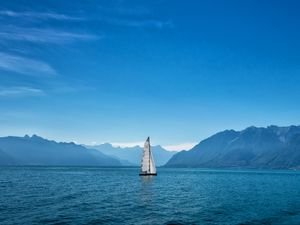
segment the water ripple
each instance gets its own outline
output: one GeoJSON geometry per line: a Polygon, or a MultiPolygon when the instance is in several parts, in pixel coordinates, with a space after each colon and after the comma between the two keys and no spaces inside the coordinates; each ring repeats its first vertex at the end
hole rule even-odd
{"type": "Polygon", "coordinates": [[[137,168],[41,167],[2,167],[0,172],[0,224],[118,224],[134,224],[147,225],[164,224],[239,225],[273,224],[300,225],[300,173],[291,171],[240,171],[218,170],[184,169],[159,169],[158,177],[139,177],[137,168]]]}

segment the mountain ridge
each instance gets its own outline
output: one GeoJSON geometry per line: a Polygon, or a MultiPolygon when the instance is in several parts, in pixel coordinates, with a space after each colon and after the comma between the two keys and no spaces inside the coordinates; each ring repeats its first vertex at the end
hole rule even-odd
{"type": "Polygon", "coordinates": [[[231,168],[235,167],[242,168],[257,168],[280,169],[287,169],[300,168],[300,126],[291,126],[281,127],[272,125],[265,128],[252,126],[240,131],[230,130],[226,130],[217,133],[205,139],[188,151],[183,151],[176,154],[166,163],[165,167],[195,167],[218,168],[231,168]]]}
{"type": "Polygon", "coordinates": [[[118,160],[108,156],[94,149],[88,149],[80,145],[78,145],[73,142],[68,143],[64,142],[57,142],[45,139],[36,135],[29,136],[25,135],[24,137],[10,136],[4,137],[0,137],[0,165],[34,165],[67,166],[120,166],[122,165],[118,160]]]}
{"type": "MultiPolygon", "coordinates": [[[[130,147],[124,147],[124,148],[117,146],[119,147],[115,147],[111,144],[109,143],[104,143],[104,144],[92,146],[86,146],[84,147],[96,149],[105,154],[108,155],[116,157],[120,160],[126,161],[132,166],[139,166],[141,161],[142,153],[143,148],[137,145],[138,146],[130,147]]],[[[154,158],[156,165],[157,166],[161,166],[165,164],[175,153],[174,151],[168,151],[161,146],[160,145],[156,145],[151,147],[154,158]]]]}

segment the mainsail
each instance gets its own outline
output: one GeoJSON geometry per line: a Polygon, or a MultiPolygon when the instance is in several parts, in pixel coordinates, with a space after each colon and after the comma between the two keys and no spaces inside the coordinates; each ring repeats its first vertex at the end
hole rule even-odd
{"type": "Polygon", "coordinates": [[[141,171],[140,175],[156,175],[156,169],[153,157],[152,150],[151,152],[150,138],[148,137],[144,145],[143,155],[141,165],[141,171]]]}

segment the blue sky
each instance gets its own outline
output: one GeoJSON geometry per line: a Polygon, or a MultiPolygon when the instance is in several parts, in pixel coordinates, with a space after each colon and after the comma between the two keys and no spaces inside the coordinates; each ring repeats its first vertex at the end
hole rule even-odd
{"type": "Polygon", "coordinates": [[[42,1],[22,0],[24,1],[3,0],[0,4],[0,136],[34,134],[61,141],[74,141],[87,144],[108,142],[128,145],[142,142],[147,136],[151,136],[154,143],[174,149],[187,148],[193,144],[219,131],[226,129],[235,129],[239,130],[252,125],[259,126],[300,124],[300,24],[300,1],[265,1],[246,0],[200,1],[148,0],[66,1],[54,0],[42,1]]]}

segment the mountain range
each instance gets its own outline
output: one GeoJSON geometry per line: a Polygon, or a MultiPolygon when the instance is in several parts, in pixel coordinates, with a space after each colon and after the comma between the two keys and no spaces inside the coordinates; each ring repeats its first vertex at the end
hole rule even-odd
{"type": "MultiPolygon", "coordinates": [[[[115,147],[108,143],[95,146],[85,146],[76,144],[72,142],[70,143],[50,141],[36,135],[30,136],[26,135],[23,137],[19,137],[9,136],[0,138],[0,165],[38,165],[61,166],[139,166],[141,161],[142,152],[142,148],[138,146],[125,148],[115,147]]],[[[164,165],[176,152],[171,152],[164,149],[160,146],[154,146],[153,149],[156,165],[159,166],[164,165]]]]}
{"type": "Polygon", "coordinates": [[[290,126],[286,127],[270,126],[266,128],[250,127],[242,131],[228,130],[218,133],[202,141],[197,145],[188,151],[183,151],[176,154],[171,158],[165,166],[168,167],[192,167],[215,168],[231,168],[235,167],[242,168],[257,168],[280,169],[300,169],[300,126],[290,126]]]}
{"type": "MultiPolygon", "coordinates": [[[[176,153],[168,151],[159,146],[152,146],[155,161],[157,166],[174,167],[227,168],[255,168],[278,169],[300,169],[300,126],[290,126],[286,127],[270,126],[265,128],[251,127],[245,129],[241,131],[227,130],[218,133],[202,141],[190,150],[176,153]]],[[[73,143],[57,142],[45,139],[36,135],[30,136],[26,135],[23,137],[17,137],[9,136],[0,138],[0,165],[39,165],[62,166],[138,166],[141,160],[142,148],[138,146],[128,148],[114,147],[109,143],[95,146],[84,146],[73,143]]]]}
{"type": "Polygon", "coordinates": [[[0,165],[39,165],[62,166],[120,166],[122,165],[120,161],[114,158],[108,156],[94,149],[88,149],[80,145],[73,143],[68,143],[51,141],[40,137],[36,135],[30,136],[27,135],[23,137],[14,137],[12,136],[0,138],[0,165]]]}
{"type": "MultiPolygon", "coordinates": [[[[122,164],[125,165],[132,166],[136,166],[140,165],[141,161],[142,153],[143,148],[139,146],[120,148],[122,147],[115,147],[108,143],[92,146],[84,146],[86,147],[99,150],[101,152],[109,156],[116,158],[121,161],[122,164]]],[[[168,151],[159,145],[156,146],[152,146],[151,150],[154,156],[156,166],[161,166],[165,165],[168,161],[176,152],[172,151],[168,151]]]]}

